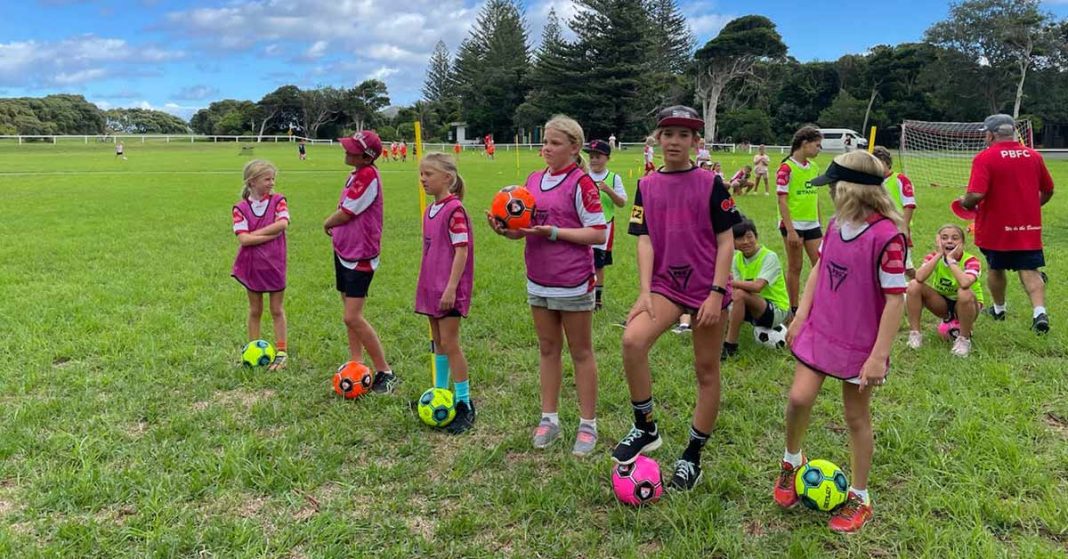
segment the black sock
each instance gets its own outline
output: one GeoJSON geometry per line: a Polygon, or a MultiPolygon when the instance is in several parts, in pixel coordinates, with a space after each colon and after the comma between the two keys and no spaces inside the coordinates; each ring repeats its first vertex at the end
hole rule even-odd
{"type": "Polygon", "coordinates": [[[643,401],[638,402],[632,401],[635,421],[634,422],[635,426],[647,432],[654,432],[656,427],[655,422],[652,417],[653,405],[653,401],[651,397],[643,401]]]}
{"type": "Polygon", "coordinates": [[[701,451],[708,440],[709,434],[701,432],[691,425],[689,443],[682,455],[683,459],[699,465],[701,451]]]}
{"type": "Polygon", "coordinates": [[[791,314],[796,315],[798,310],[798,307],[796,306],[791,306],[791,314]]]}
{"type": "Polygon", "coordinates": [[[596,304],[601,304],[603,295],[603,286],[595,286],[595,300],[596,304]]]}
{"type": "Polygon", "coordinates": [[[736,343],[724,342],[723,346],[729,351],[733,351],[738,349],[739,345],[740,344],[736,343]]]}

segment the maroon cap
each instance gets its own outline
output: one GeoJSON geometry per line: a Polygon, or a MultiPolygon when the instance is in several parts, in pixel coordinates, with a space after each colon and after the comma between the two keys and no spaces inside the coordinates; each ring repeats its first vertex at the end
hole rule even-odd
{"type": "Polygon", "coordinates": [[[381,154],[382,148],[382,143],[380,138],[372,129],[359,132],[355,132],[352,136],[338,139],[344,149],[348,153],[359,155],[364,154],[370,155],[374,160],[381,154]]]}
{"type": "Polygon", "coordinates": [[[585,153],[599,153],[607,156],[611,156],[611,146],[604,140],[595,139],[595,140],[590,141],[584,149],[585,153]]]}
{"type": "Polygon", "coordinates": [[[676,126],[686,128],[697,131],[703,130],[705,123],[695,109],[681,105],[676,105],[663,109],[657,116],[657,128],[676,126]]]}

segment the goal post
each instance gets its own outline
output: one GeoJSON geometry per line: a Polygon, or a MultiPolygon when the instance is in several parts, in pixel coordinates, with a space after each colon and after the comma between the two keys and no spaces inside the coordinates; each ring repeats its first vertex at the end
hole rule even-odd
{"type": "MultiPolygon", "coordinates": [[[[985,137],[981,122],[932,122],[913,120],[905,120],[901,127],[900,154],[902,169],[914,184],[937,187],[963,187],[967,185],[974,156],[986,148],[985,137]]],[[[1034,146],[1033,131],[1029,120],[1016,120],[1017,139],[1029,148],[1034,146]]]]}

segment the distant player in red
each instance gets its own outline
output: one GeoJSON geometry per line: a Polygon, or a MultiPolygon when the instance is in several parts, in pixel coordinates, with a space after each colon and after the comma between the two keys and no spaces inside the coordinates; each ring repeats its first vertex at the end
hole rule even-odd
{"type": "Polygon", "coordinates": [[[399,147],[400,151],[401,159],[402,162],[406,162],[408,151],[408,147],[405,141],[402,140],[399,147]]]}
{"type": "Polygon", "coordinates": [[[494,160],[495,150],[495,144],[492,136],[486,136],[486,143],[485,147],[487,156],[490,160],[494,160]]]}
{"type": "Polygon", "coordinates": [[[1038,269],[1045,265],[1043,249],[1041,207],[1053,197],[1054,184],[1041,156],[1037,151],[1022,145],[1015,138],[1015,121],[1010,115],[999,114],[986,117],[982,129],[989,147],[975,156],[966,193],[960,200],[963,207],[977,210],[975,222],[975,242],[987,259],[989,271],[987,283],[994,302],[989,312],[995,320],[1005,320],[1006,270],[1017,270],[1033,307],[1032,329],[1039,334],[1046,334],[1050,328],[1049,319],[1044,305],[1045,283],[1038,269]]]}
{"type": "Polygon", "coordinates": [[[462,151],[462,147],[460,143],[458,142],[454,144],[453,149],[455,156],[459,156],[460,155],[462,151]]]}
{"type": "Polygon", "coordinates": [[[656,139],[651,136],[646,139],[643,153],[644,159],[644,175],[648,175],[656,170],[654,162],[654,146],[656,139]]]}
{"type": "Polygon", "coordinates": [[[400,152],[400,144],[397,142],[391,142],[391,155],[393,161],[398,161],[400,152]]]}

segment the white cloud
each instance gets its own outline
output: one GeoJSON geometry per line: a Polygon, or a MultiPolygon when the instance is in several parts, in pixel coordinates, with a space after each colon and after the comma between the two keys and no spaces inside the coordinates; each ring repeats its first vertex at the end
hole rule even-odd
{"type": "Polygon", "coordinates": [[[696,15],[686,14],[688,24],[699,43],[698,48],[717,35],[727,23],[736,18],[736,16],[723,14],[710,14],[696,15]]]}
{"type": "Polygon", "coordinates": [[[206,85],[194,85],[192,86],[184,87],[174,94],[171,98],[181,100],[204,100],[212,97],[218,95],[219,89],[215,87],[206,85]]]}
{"type": "Polygon", "coordinates": [[[0,44],[0,84],[29,88],[53,86],[74,86],[118,75],[156,70],[159,63],[181,59],[186,55],[181,51],[169,51],[150,45],[129,44],[125,39],[99,37],[92,35],[80,35],[56,41],[16,41],[0,44]]]}
{"type": "Polygon", "coordinates": [[[320,40],[312,44],[304,53],[305,58],[312,60],[321,58],[326,52],[328,44],[326,41],[320,40]]]}
{"type": "Polygon", "coordinates": [[[384,81],[387,78],[399,72],[399,70],[395,68],[388,67],[382,66],[370,73],[368,76],[369,79],[375,79],[384,81]]]}

